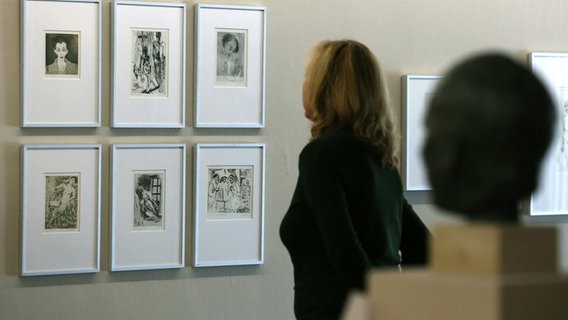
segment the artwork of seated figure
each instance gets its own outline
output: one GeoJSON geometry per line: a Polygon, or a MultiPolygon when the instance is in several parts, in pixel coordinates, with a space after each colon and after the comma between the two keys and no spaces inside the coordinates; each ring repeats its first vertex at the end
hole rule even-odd
{"type": "Polygon", "coordinates": [[[502,54],[488,53],[470,58],[454,67],[439,85],[430,102],[425,121],[427,135],[424,145],[423,154],[433,192],[434,202],[441,208],[464,215],[472,220],[514,222],[518,220],[519,203],[536,189],[540,165],[551,140],[555,118],[555,111],[552,100],[544,86],[529,69],[502,54]]]}

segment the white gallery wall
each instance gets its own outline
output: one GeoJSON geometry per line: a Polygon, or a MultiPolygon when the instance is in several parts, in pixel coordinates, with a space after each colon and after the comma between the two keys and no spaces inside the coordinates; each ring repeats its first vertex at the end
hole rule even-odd
{"type": "MultiPolygon", "coordinates": [[[[20,0],[1,0],[0,6],[0,176],[0,319],[210,319],[214,320],[229,319],[292,319],[293,285],[291,262],[278,236],[279,224],[287,208],[296,182],[298,153],[309,138],[309,123],[304,119],[301,104],[301,90],[305,58],[310,47],[321,39],[354,38],[367,44],[377,55],[387,76],[390,93],[399,118],[401,113],[401,76],[407,74],[441,74],[451,64],[467,55],[484,50],[503,50],[526,62],[529,52],[568,52],[568,2],[564,0],[413,0],[335,0],[207,1],[213,3],[232,5],[258,5],[267,7],[266,72],[266,127],[261,129],[196,129],[192,127],[194,23],[193,12],[195,1],[187,1],[187,127],[180,129],[110,129],[111,57],[111,0],[103,0],[102,75],[102,126],[98,128],[20,128],[20,0]],[[95,143],[103,145],[101,212],[101,272],[96,274],[19,277],[19,250],[21,195],[19,147],[23,144],[37,143],[95,143]],[[188,145],[188,161],[186,199],[186,268],[170,270],[109,272],[110,143],[183,143],[188,145]],[[265,263],[257,266],[190,268],[192,248],[192,215],[194,199],[193,176],[193,146],[197,143],[266,143],[265,263]]],[[[426,192],[413,192],[407,196],[428,225],[456,221],[435,209],[426,192]]]]}

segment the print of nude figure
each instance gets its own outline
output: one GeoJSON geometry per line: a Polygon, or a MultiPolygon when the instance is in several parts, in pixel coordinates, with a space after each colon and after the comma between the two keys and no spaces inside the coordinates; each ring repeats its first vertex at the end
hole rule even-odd
{"type": "Polygon", "coordinates": [[[45,221],[44,225],[46,230],[77,230],[79,225],[79,179],[79,175],[47,175],[45,182],[46,197],[45,206],[45,221]]]}

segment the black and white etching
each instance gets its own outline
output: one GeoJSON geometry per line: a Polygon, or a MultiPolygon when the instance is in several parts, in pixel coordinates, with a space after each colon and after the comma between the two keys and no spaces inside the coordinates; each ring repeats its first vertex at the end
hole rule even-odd
{"type": "Polygon", "coordinates": [[[134,172],[134,202],[133,223],[134,229],[160,229],[164,227],[164,208],[165,190],[164,186],[165,172],[145,172],[134,172]]]}
{"type": "Polygon", "coordinates": [[[217,84],[229,86],[242,86],[245,84],[246,72],[246,50],[247,46],[246,41],[246,31],[223,29],[219,29],[217,32],[217,56],[216,79],[217,84]]]}
{"type": "Polygon", "coordinates": [[[67,231],[78,230],[79,222],[79,175],[76,174],[68,175],[46,175],[45,184],[45,218],[44,227],[46,231],[67,231]]]}
{"type": "Polygon", "coordinates": [[[555,92],[556,102],[557,123],[554,129],[554,136],[546,156],[543,161],[540,174],[539,186],[532,197],[531,210],[538,213],[560,213],[565,214],[568,210],[568,197],[565,196],[568,192],[568,86],[555,86],[551,92],[555,92]]]}
{"type": "Polygon", "coordinates": [[[568,87],[560,87],[559,93],[559,99],[558,104],[559,108],[558,112],[560,120],[560,143],[559,166],[559,172],[568,172],[568,87]]]}
{"type": "Polygon", "coordinates": [[[168,44],[169,34],[168,30],[163,30],[132,30],[132,50],[131,94],[139,96],[158,97],[167,96],[168,90],[168,44]]]}
{"type": "Polygon", "coordinates": [[[45,32],[45,75],[48,77],[68,77],[75,78],[79,76],[79,69],[80,71],[79,60],[80,55],[79,52],[79,41],[80,41],[78,32],[69,32],[65,33],[59,32],[45,32]]]}
{"type": "Polygon", "coordinates": [[[208,167],[208,193],[207,208],[208,218],[214,219],[252,218],[252,212],[251,208],[252,203],[253,167],[208,167]]]}

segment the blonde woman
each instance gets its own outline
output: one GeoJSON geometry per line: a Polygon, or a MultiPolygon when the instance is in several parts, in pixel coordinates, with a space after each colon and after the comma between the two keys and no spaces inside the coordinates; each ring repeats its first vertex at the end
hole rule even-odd
{"type": "Polygon", "coordinates": [[[281,224],[280,236],[290,254],[294,270],[294,311],[297,319],[338,319],[341,313],[347,294],[353,290],[364,290],[365,273],[373,267],[395,268],[402,264],[425,264],[428,231],[404,198],[401,181],[397,167],[397,137],[386,89],[379,64],[372,52],[364,44],[351,40],[323,41],[314,47],[307,65],[303,89],[304,115],[312,121],[311,140],[301,152],[299,160],[299,178],[290,206],[281,224]]]}

